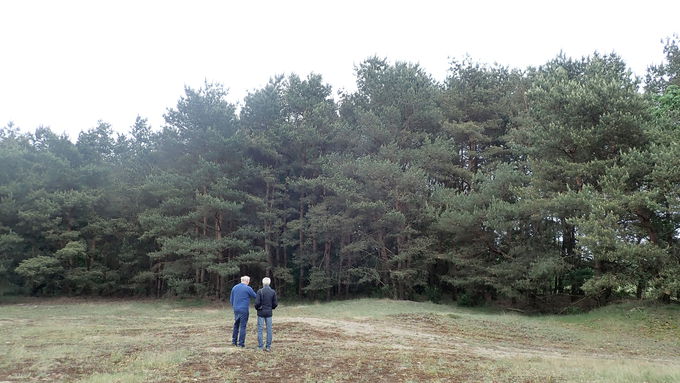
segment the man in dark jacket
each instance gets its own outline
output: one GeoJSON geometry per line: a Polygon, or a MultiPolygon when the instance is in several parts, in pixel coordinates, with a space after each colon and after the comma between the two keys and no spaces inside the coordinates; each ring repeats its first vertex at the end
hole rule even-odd
{"type": "Polygon", "coordinates": [[[272,312],[278,305],[276,293],[270,286],[271,280],[266,276],[262,281],[263,287],[257,293],[255,303],[255,307],[257,311],[258,318],[258,347],[261,351],[263,348],[263,326],[266,326],[267,338],[265,351],[271,351],[272,335],[272,312]]]}
{"type": "Polygon", "coordinates": [[[234,313],[234,322],[232,338],[232,344],[241,347],[245,347],[246,329],[247,323],[249,316],[249,310],[250,298],[255,298],[256,296],[254,290],[249,286],[250,277],[246,276],[243,276],[240,283],[234,286],[231,291],[230,300],[234,313]]]}

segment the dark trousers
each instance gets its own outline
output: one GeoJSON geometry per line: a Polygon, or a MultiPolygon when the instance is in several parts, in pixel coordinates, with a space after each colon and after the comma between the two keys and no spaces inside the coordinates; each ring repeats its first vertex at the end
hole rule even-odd
{"type": "Polygon", "coordinates": [[[237,345],[243,347],[245,346],[246,330],[247,323],[249,316],[249,311],[242,312],[238,312],[234,311],[234,322],[232,338],[232,344],[237,345]]]}

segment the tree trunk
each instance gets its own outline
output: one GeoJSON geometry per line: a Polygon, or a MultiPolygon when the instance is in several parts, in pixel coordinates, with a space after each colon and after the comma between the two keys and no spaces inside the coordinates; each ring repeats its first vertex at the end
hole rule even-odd
{"type": "MultiPolygon", "coordinates": [[[[283,243],[281,247],[283,259],[283,263],[282,263],[284,267],[288,267],[288,255],[287,248],[283,243]]],[[[285,229],[287,222],[288,221],[284,221],[284,223],[281,235],[283,237],[285,237],[285,229]]]]}
{"type": "Polygon", "coordinates": [[[273,262],[270,245],[271,243],[271,223],[268,217],[271,212],[271,200],[270,202],[271,195],[270,188],[271,186],[269,182],[266,182],[266,191],[265,200],[266,212],[267,214],[264,220],[264,250],[267,255],[267,260],[268,264],[266,268],[265,273],[267,276],[271,276],[271,271],[273,266],[273,262]]]}
{"type": "MultiPolygon", "coordinates": [[[[332,242],[330,240],[326,240],[325,244],[324,253],[324,269],[327,276],[331,275],[330,274],[330,266],[331,250],[331,246],[332,242]]],[[[331,291],[332,287],[328,287],[327,290],[327,300],[330,300],[331,296],[331,291]]]]}
{"type": "Polygon", "coordinates": [[[665,304],[670,304],[671,302],[671,292],[668,290],[664,292],[660,299],[661,302],[665,304]]]}
{"type": "Polygon", "coordinates": [[[578,262],[575,258],[575,240],[576,242],[575,233],[575,226],[565,222],[565,226],[563,230],[563,239],[562,246],[563,256],[572,261],[575,266],[578,262]]]}
{"type": "MultiPolygon", "coordinates": [[[[301,259],[304,255],[304,231],[303,226],[304,208],[304,204],[303,200],[305,195],[303,191],[300,198],[299,207],[299,216],[300,224],[299,231],[299,249],[298,249],[301,259]]],[[[299,281],[298,292],[299,296],[302,296],[304,283],[304,265],[300,264],[299,277],[299,281]]]]}
{"type": "Polygon", "coordinates": [[[344,258],[342,252],[343,245],[344,243],[344,238],[342,243],[341,244],[340,248],[338,251],[338,260],[337,281],[337,295],[341,297],[342,291],[342,271],[344,258]]]}
{"type": "Polygon", "coordinates": [[[158,265],[157,271],[156,298],[160,298],[161,294],[162,286],[162,274],[163,264],[161,261],[158,265]]]}
{"type": "Polygon", "coordinates": [[[651,221],[653,213],[647,209],[640,208],[635,210],[636,214],[640,220],[641,225],[647,232],[651,242],[656,245],[659,245],[658,234],[653,226],[651,221]]]}
{"type": "Polygon", "coordinates": [[[90,242],[91,246],[91,250],[89,254],[87,254],[87,258],[86,265],[87,270],[90,271],[92,262],[92,254],[94,254],[96,250],[96,240],[94,239],[93,238],[90,242]]]}
{"type": "Polygon", "coordinates": [[[304,277],[304,270],[302,266],[303,265],[300,265],[299,274],[298,294],[301,297],[303,295],[304,277]]]}
{"type": "Polygon", "coordinates": [[[638,299],[642,299],[643,294],[646,287],[646,282],[642,279],[638,281],[636,288],[636,298],[638,299]]]}
{"type": "Polygon", "coordinates": [[[476,145],[474,141],[469,141],[468,148],[468,152],[470,156],[469,170],[473,173],[477,174],[478,168],[478,159],[476,155],[472,155],[473,151],[475,151],[476,147],[476,145]]]}

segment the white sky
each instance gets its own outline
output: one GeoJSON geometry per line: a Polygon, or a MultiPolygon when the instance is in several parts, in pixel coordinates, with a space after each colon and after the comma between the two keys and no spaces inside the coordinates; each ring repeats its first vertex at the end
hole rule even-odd
{"type": "Polygon", "coordinates": [[[94,127],[99,119],[111,123],[116,132],[127,132],[138,114],[148,119],[153,128],[160,128],[166,108],[175,106],[186,85],[199,88],[205,79],[223,84],[230,89],[229,101],[241,102],[248,91],[260,88],[275,74],[294,72],[304,77],[311,72],[319,73],[336,89],[354,90],[354,66],[372,55],[421,64],[436,80],[444,80],[451,58],[461,58],[468,54],[475,60],[519,67],[543,64],[561,51],[576,58],[598,51],[605,53],[614,51],[621,55],[635,73],[643,75],[648,65],[661,63],[663,56],[661,39],[680,32],[680,0],[611,1],[592,0],[534,1],[443,1],[421,0],[399,1],[344,0],[326,1],[245,0],[235,1],[146,1],[0,0],[0,127],[12,121],[24,131],[32,131],[39,126],[49,126],[57,133],[67,132],[74,141],[79,132],[94,127]]]}

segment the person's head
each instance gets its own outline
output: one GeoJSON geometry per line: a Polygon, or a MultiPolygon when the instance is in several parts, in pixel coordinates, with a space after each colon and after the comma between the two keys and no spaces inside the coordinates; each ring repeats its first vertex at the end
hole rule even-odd
{"type": "Polygon", "coordinates": [[[243,283],[247,285],[248,285],[250,281],[250,277],[248,276],[242,276],[241,279],[241,283],[243,283]]]}
{"type": "Polygon", "coordinates": [[[262,279],[262,285],[265,286],[269,286],[271,282],[271,279],[268,277],[266,277],[262,279]]]}

